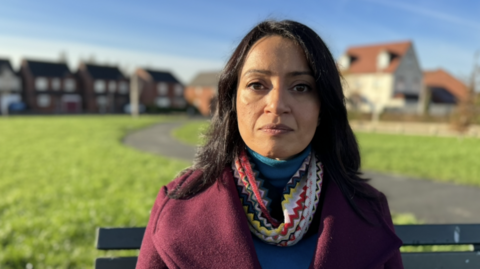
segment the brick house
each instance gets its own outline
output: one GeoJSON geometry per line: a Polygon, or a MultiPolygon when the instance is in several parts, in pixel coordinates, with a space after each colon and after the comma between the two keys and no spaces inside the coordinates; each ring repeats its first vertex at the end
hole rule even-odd
{"type": "Polygon", "coordinates": [[[432,103],[456,104],[461,100],[468,98],[468,90],[466,85],[462,82],[454,77],[443,69],[436,69],[438,70],[426,71],[424,73],[424,83],[426,87],[430,92],[430,99],[432,103]]]}
{"type": "Polygon", "coordinates": [[[81,63],[77,72],[77,77],[82,90],[84,102],[84,111],[90,113],[120,113],[124,111],[124,107],[129,101],[129,79],[124,76],[118,67],[104,66],[86,63],[81,63]]]}
{"type": "Polygon", "coordinates": [[[21,66],[20,72],[24,86],[23,97],[28,109],[33,113],[44,113],[48,114],[59,113],[78,113],[82,111],[82,98],[80,94],[76,79],[68,67],[65,63],[61,63],[27,60],[23,60],[21,66]]]}
{"type": "Polygon", "coordinates": [[[441,68],[436,70],[428,71],[424,71],[424,82],[428,95],[429,100],[428,105],[428,113],[435,115],[447,115],[451,113],[456,105],[460,101],[468,98],[468,89],[465,84],[441,68]]]}
{"type": "Polygon", "coordinates": [[[186,87],[184,96],[188,104],[195,107],[202,115],[207,116],[212,115],[215,109],[215,99],[218,92],[218,84],[220,72],[202,72],[197,75],[186,87]]]}
{"type": "Polygon", "coordinates": [[[350,47],[341,57],[338,62],[339,69],[344,79],[343,84],[345,95],[348,101],[347,105],[350,109],[355,108],[365,112],[381,112],[388,109],[409,113],[415,113],[419,112],[419,99],[423,98],[421,96],[423,85],[423,73],[420,67],[412,42],[411,41],[401,42],[350,47]]]}
{"type": "Polygon", "coordinates": [[[152,70],[144,68],[138,68],[135,73],[140,79],[140,89],[139,102],[149,108],[176,109],[184,109],[186,106],[186,102],[184,96],[184,86],[169,72],[152,70]]]}
{"type": "Polygon", "coordinates": [[[21,96],[22,92],[22,85],[20,76],[14,71],[11,65],[9,60],[4,59],[0,59],[0,112],[7,112],[10,104],[17,103],[22,103],[22,98],[21,96]]]}

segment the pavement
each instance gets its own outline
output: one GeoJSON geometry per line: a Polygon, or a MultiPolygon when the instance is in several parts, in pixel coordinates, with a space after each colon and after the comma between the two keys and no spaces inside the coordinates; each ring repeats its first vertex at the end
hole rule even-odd
{"type": "MultiPolygon", "coordinates": [[[[384,193],[387,197],[391,211],[397,213],[411,213],[418,219],[426,223],[480,223],[480,187],[464,186],[396,175],[387,174],[368,171],[364,171],[364,176],[371,179],[370,184],[384,193]]],[[[181,143],[171,136],[172,130],[181,126],[188,121],[177,121],[162,123],[137,131],[126,136],[123,141],[127,145],[139,150],[191,162],[195,153],[195,147],[181,143]]]]}

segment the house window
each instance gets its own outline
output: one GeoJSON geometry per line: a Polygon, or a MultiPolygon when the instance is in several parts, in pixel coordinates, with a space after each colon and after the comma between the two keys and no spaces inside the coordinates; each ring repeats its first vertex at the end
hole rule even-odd
{"type": "Polygon", "coordinates": [[[54,80],[53,78],[51,82],[52,84],[52,89],[56,91],[60,90],[61,86],[61,80],[58,78],[54,78],[54,80]]]}
{"type": "Polygon", "coordinates": [[[382,51],[377,57],[377,68],[378,70],[382,70],[388,67],[390,63],[390,55],[388,52],[384,51],[382,51]]]}
{"type": "Polygon", "coordinates": [[[398,77],[396,83],[396,87],[395,87],[397,91],[404,91],[405,89],[405,81],[403,77],[398,77]]]}
{"type": "Polygon", "coordinates": [[[183,96],[183,89],[182,85],[178,84],[176,84],[175,87],[174,91],[176,96],[183,96]]]}
{"type": "Polygon", "coordinates": [[[414,78],[412,85],[413,84],[412,86],[415,91],[419,91],[421,90],[421,86],[420,79],[418,78],[414,78]]]}
{"type": "Polygon", "coordinates": [[[39,107],[46,107],[50,106],[50,104],[51,100],[49,95],[43,94],[37,96],[37,103],[39,107]]]}
{"type": "Polygon", "coordinates": [[[170,99],[167,97],[160,97],[156,99],[156,103],[158,107],[163,108],[171,107],[170,106],[170,99]]]}
{"type": "Polygon", "coordinates": [[[122,80],[119,84],[119,93],[124,94],[128,93],[129,89],[127,82],[123,81],[122,80]]]}
{"type": "Polygon", "coordinates": [[[166,83],[162,82],[160,83],[158,83],[157,87],[158,93],[160,96],[164,96],[167,95],[168,91],[168,85],[166,83]]]}
{"type": "Polygon", "coordinates": [[[186,105],[186,100],[185,102],[184,98],[180,97],[176,97],[174,101],[175,101],[175,106],[180,108],[184,108],[186,105]]]}
{"type": "Polygon", "coordinates": [[[108,85],[109,92],[115,92],[116,88],[116,82],[114,81],[110,81],[108,85]]]}
{"type": "Polygon", "coordinates": [[[107,105],[108,101],[106,96],[98,96],[96,99],[97,103],[99,106],[103,106],[107,105]]]}
{"type": "Polygon", "coordinates": [[[70,78],[68,78],[64,80],[64,90],[68,92],[72,92],[75,91],[76,86],[75,83],[74,79],[70,78]]]}
{"type": "Polygon", "coordinates": [[[106,89],[105,81],[101,80],[96,80],[94,83],[94,91],[97,93],[104,93],[106,89]]]}
{"type": "Polygon", "coordinates": [[[47,78],[41,77],[39,77],[35,79],[35,87],[37,91],[46,91],[48,88],[48,82],[47,78]]]}

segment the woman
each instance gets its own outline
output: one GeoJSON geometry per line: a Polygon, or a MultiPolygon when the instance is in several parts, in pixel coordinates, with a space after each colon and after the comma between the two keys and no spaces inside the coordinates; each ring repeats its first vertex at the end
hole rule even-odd
{"type": "Polygon", "coordinates": [[[204,145],[197,154],[193,167],[161,190],[154,205],[139,255],[137,268],[403,268],[399,251],[401,242],[395,234],[385,196],[369,186],[359,173],[360,157],[355,137],[348,123],[340,77],[330,52],[319,36],[306,26],[294,21],[266,21],[259,24],[246,35],[232,55],[220,77],[217,107],[204,145]]]}

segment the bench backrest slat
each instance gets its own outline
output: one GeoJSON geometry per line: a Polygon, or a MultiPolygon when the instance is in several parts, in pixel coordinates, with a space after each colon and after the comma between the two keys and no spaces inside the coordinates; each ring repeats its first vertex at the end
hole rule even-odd
{"type": "Polygon", "coordinates": [[[144,226],[140,228],[137,227],[133,228],[98,228],[97,233],[97,249],[106,250],[136,249],[140,249],[145,230],[144,226]]]}
{"type": "Polygon", "coordinates": [[[480,268],[480,252],[424,252],[426,253],[418,252],[412,252],[408,253],[401,253],[403,264],[405,269],[414,268],[430,269],[447,268],[470,269],[476,269],[480,268]]]}
{"type": "Polygon", "coordinates": [[[405,245],[448,245],[471,244],[480,244],[480,224],[432,224],[430,225],[396,225],[395,228],[396,233],[401,239],[405,245]]]}
{"type": "MultiPolygon", "coordinates": [[[[470,252],[421,252],[401,253],[405,269],[412,268],[421,268],[425,269],[436,268],[460,268],[464,269],[475,268],[480,268],[480,224],[442,224],[438,225],[395,225],[396,233],[406,245],[445,245],[474,244],[474,251],[470,252]]],[[[106,250],[135,249],[140,249],[145,230],[144,226],[140,228],[99,228],[97,232],[97,249],[106,250]]],[[[118,268],[120,269],[135,268],[137,257],[120,257],[118,258],[97,258],[95,262],[95,269],[101,269],[118,268]]]]}
{"type": "Polygon", "coordinates": [[[137,257],[117,257],[115,258],[97,258],[95,261],[95,269],[135,269],[137,261],[137,257]]]}
{"type": "MultiPolygon", "coordinates": [[[[480,224],[439,224],[437,225],[395,225],[396,233],[401,239],[405,245],[450,245],[467,244],[480,245],[480,224]]],[[[145,232],[145,227],[139,228],[99,228],[97,235],[97,249],[109,250],[130,249],[139,249],[145,232]]]]}

